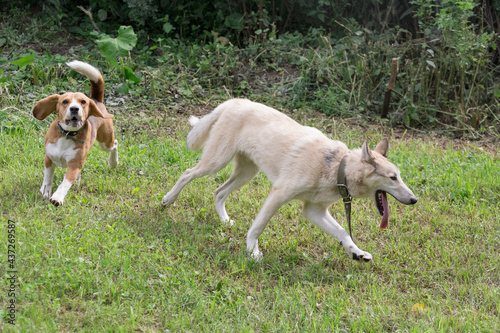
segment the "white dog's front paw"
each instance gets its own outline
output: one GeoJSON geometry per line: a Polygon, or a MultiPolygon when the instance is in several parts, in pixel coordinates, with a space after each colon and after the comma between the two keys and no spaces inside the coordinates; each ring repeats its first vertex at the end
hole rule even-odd
{"type": "Polygon", "coordinates": [[[167,207],[171,205],[176,199],[176,197],[171,195],[169,194],[171,193],[168,193],[162,198],[161,203],[164,207],[167,207]]]}
{"type": "Polygon", "coordinates": [[[368,262],[372,260],[372,256],[370,253],[357,249],[357,251],[350,252],[353,260],[368,262]]]}
{"type": "Polygon", "coordinates": [[[234,225],[234,221],[228,218],[220,221],[222,222],[222,223],[230,227],[232,227],[234,225]]]}
{"type": "Polygon", "coordinates": [[[355,260],[360,261],[368,262],[372,260],[372,256],[370,253],[360,250],[352,241],[350,237],[348,237],[344,239],[339,243],[342,245],[349,255],[351,259],[355,260]]]}
{"type": "Polygon", "coordinates": [[[251,258],[258,262],[262,260],[263,254],[260,250],[256,249],[254,249],[251,254],[251,258]]]}

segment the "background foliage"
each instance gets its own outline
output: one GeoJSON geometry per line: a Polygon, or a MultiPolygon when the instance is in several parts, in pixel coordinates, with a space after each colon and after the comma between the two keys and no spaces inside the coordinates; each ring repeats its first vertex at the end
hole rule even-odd
{"type": "MultiPolygon", "coordinates": [[[[41,40],[61,38],[57,34],[62,28],[71,36],[70,43],[92,49],[97,43],[103,55],[120,73],[118,92],[125,95],[147,92],[155,97],[161,97],[161,78],[176,76],[186,97],[217,94],[220,88],[237,96],[279,99],[279,103],[293,109],[307,106],[324,113],[378,120],[389,77],[391,58],[398,58],[399,69],[388,121],[392,125],[443,130],[457,137],[465,135],[476,139],[486,134],[498,136],[500,123],[497,111],[500,97],[498,48],[500,23],[500,1],[488,0],[412,0],[335,1],[331,0],[230,0],[204,1],[126,0],[90,1],[78,8],[70,0],[53,0],[45,2],[11,0],[4,3],[4,27],[0,33],[0,45],[5,51],[0,61],[0,73],[4,88],[12,91],[19,88],[17,80],[23,73],[9,71],[8,64],[29,54],[40,54],[41,50],[31,49],[41,40]],[[7,18],[21,16],[21,4],[34,15],[37,23],[45,32],[29,33],[22,21],[14,22],[7,18]],[[120,30],[129,32],[136,41],[130,48],[109,53],[108,41],[121,42],[120,30]],[[19,50],[18,45],[29,46],[19,50]]],[[[24,69],[26,75],[36,72],[40,60],[36,59],[24,69]]],[[[62,49],[48,52],[54,57],[60,57],[62,49]]]]}

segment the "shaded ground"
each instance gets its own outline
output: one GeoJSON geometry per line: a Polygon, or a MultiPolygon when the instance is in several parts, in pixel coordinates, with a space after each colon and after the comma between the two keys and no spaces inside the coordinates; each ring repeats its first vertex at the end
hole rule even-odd
{"type": "MultiPolygon", "coordinates": [[[[0,29],[6,29],[23,31],[24,27],[35,25],[44,34],[25,31],[25,36],[12,36],[6,46],[2,47],[2,54],[6,56],[15,50],[11,45],[17,45],[26,51],[32,50],[39,54],[62,55],[72,57],[83,48],[89,49],[95,48],[95,44],[63,30],[57,29],[42,20],[35,20],[30,17],[14,22],[9,21],[9,17],[2,16],[3,20],[0,24],[0,29]]],[[[123,108],[129,113],[131,112],[144,115],[145,120],[161,121],[165,117],[180,117],[185,118],[189,115],[203,116],[212,110],[220,101],[221,96],[200,96],[192,100],[175,97],[178,93],[174,90],[170,91],[166,90],[159,94],[160,98],[154,99],[142,99],[139,103],[136,97],[114,96],[115,91],[111,83],[107,88],[107,97],[119,101],[116,106],[110,106],[110,110],[120,114],[123,108]]],[[[431,131],[412,128],[396,127],[390,127],[383,121],[370,121],[359,116],[346,119],[335,118],[335,121],[341,121],[344,125],[361,130],[371,127],[378,127],[387,136],[396,139],[403,139],[416,138],[434,143],[443,148],[452,147],[456,149],[477,149],[486,151],[498,159],[499,138],[491,136],[476,140],[472,140],[465,138],[450,138],[450,132],[436,130],[431,131]]],[[[250,77],[243,77],[258,90],[262,87],[272,87],[280,82],[289,81],[300,75],[293,66],[285,66],[278,71],[266,71],[259,68],[253,70],[250,77]]],[[[298,115],[295,111],[292,116],[300,122],[308,118],[314,118],[316,123],[326,123],[334,117],[325,115],[319,112],[309,110],[303,111],[299,110],[298,115]]],[[[136,130],[148,130],[147,122],[141,125],[137,124],[124,124],[125,128],[130,127],[137,127],[136,130]]],[[[274,107],[286,113],[292,111],[282,108],[278,103],[274,107]]],[[[268,89],[262,89],[262,95],[267,94],[268,89]]],[[[323,131],[329,134],[329,128],[325,127],[323,131]]],[[[170,133],[174,130],[166,128],[165,132],[170,133]]],[[[241,72],[235,76],[241,76],[241,72]]]]}

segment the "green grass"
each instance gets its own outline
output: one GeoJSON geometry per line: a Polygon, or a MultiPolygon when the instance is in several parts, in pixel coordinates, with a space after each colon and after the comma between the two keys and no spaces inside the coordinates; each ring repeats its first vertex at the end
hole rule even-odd
{"type": "MultiPolygon", "coordinates": [[[[170,331],[195,332],[218,331],[245,332],[332,332],[500,332],[500,166],[497,148],[489,148],[407,132],[402,139],[392,139],[389,157],[401,169],[403,178],[420,200],[415,206],[405,206],[390,198],[390,224],[388,230],[379,230],[380,219],[371,200],[355,200],[353,207],[353,228],[360,248],[373,254],[374,262],[365,265],[351,260],[337,242],[300,216],[301,202],[289,202],[279,210],[258,241],[265,258],[257,264],[244,252],[247,231],[271,187],[262,173],[227,200],[227,211],[236,224],[232,228],[218,222],[212,193],[230,176],[231,167],[188,184],[174,205],[164,210],[159,203],[184,170],[196,164],[200,154],[186,149],[187,115],[203,113],[227,97],[241,95],[283,109],[301,123],[315,127],[355,149],[367,139],[372,148],[384,135],[395,136],[382,124],[368,125],[358,118],[347,120],[317,115],[317,111],[357,109],[362,100],[353,89],[351,102],[334,89],[328,90],[328,100],[293,102],[308,91],[304,73],[273,70],[258,62],[248,68],[240,83],[231,83],[241,73],[229,48],[217,75],[187,67],[201,58],[197,52],[186,53],[185,58],[153,57],[145,61],[139,52],[128,58],[146,78],[131,91],[123,106],[110,106],[119,143],[120,166],[114,170],[107,169],[106,154],[93,147],[83,170],[81,185],[70,190],[63,206],[56,209],[38,193],[43,179],[43,137],[50,121],[35,122],[29,113],[35,101],[53,93],[69,90],[88,91],[88,82],[62,64],[73,57],[96,64],[106,77],[107,95],[116,98],[116,88],[124,79],[96,51],[90,40],[71,51],[63,50],[71,39],[63,30],[48,32],[33,27],[21,35],[5,25],[5,33],[16,37],[16,49],[0,58],[0,242],[0,318],[5,318],[8,303],[7,220],[16,220],[16,327],[0,321],[0,331],[15,332],[119,331],[158,332],[170,331]],[[27,43],[38,44],[37,35],[56,41],[45,55],[37,54],[34,64],[20,69],[8,63],[26,54],[27,43]],[[284,77],[272,82],[276,72],[284,77]]],[[[344,226],[345,220],[341,202],[332,205],[331,214],[344,226]]],[[[57,169],[53,189],[61,182],[65,170],[57,169]]],[[[207,50],[207,64],[219,55],[207,50]]],[[[279,66],[290,67],[280,54],[279,66]]],[[[278,53],[272,47],[266,53],[278,53]]]]}
{"type": "MultiPolygon", "coordinates": [[[[0,135],[0,193],[2,220],[0,231],[0,254],[7,258],[7,219],[16,221],[17,309],[17,326],[0,323],[0,330],[16,332],[86,331],[138,331],[145,332],[182,331],[285,332],[289,331],[420,332],[495,332],[500,330],[500,210],[499,206],[500,170],[498,155],[489,154],[473,146],[465,146],[456,151],[451,144],[443,148],[432,141],[409,137],[391,141],[390,159],[398,165],[406,182],[420,199],[415,206],[405,206],[390,198],[390,227],[384,231],[379,229],[379,218],[370,200],[355,200],[353,207],[353,226],[359,247],[375,256],[373,263],[363,264],[350,260],[339,243],[301,217],[299,201],[284,205],[259,238],[264,259],[257,264],[244,252],[246,232],[270,189],[270,184],[262,174],[228,198],[227,207],[230,217],[237,222],[232,228],[219,223],[213,201],[213,191],[230,175],[230,166],[216,175],[196,180],[187,186],[175,204],[167,209],[160,208],[160,201],[184,170],[196,164],[200,153],[187,150],[184,140],[188,129],[186,117],[135,112],[131,103],[128,108],[112,108],[119,141],[120,166],[114,170],[108,170],[105,154],[97,146],[92,149],[82,173],[82,185],[71,189],[62,207],[56,208],[40,197],[39,190],[43,176],[43,129],[36,128],[27,120],[0,135]],[[415,310],[422,303],[424,311],[415,310]]],[[[383,135],[378,126],[361,129],[325,118],[309,118],[301,114],[293,114],[300,122],[314,125],[355,148],[367,138],[373,147],[383,135]]],[[[0,316],[6,313],[8,285],[5,279],[0,283],[0,316]]],[[[343,207],[339,201],[331,210],[334,217],[344,225],[343,207]]],[[[60,183],[65,171],[57,168],[54,187],[60,183]]],[[[0,265],[0,275],[4,276],[8,267],[3,258],[0,265]]]]}

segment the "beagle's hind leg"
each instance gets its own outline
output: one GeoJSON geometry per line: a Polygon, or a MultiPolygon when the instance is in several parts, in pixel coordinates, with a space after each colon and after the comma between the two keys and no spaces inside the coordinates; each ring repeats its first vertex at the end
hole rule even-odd
{"type": "Polygon", "coordinates": [[[99,145],[103,151],[108,152],[109,152],[108,163],[109,167],[112,169],[117,167],[119,162],[118,159],[118,141],[115,139],[113,144],[110,148],[106,143],[98,141],[99,145]]]}
{"type": "Polygon", "coordinates": [[[115,135],[113,127],[113,123],[111,119],[97,119],[93,119],[93,129],[97,127],[96,139],[101,149],[106,152],[109,152],[108,163],[109,167],[113,169],[117,167],[119,162],[118,159],[118,142],[115,138],[115,135]]]}
{"type": "Polygon", "coordinates": [[[52,194],[52,189],[53,177],[55,169],[55,166],[48,156],[45,156],[44,163],[44,177],[40,191],[42,193],[42,197],[45,198],[49,198],[52,194]]]}

